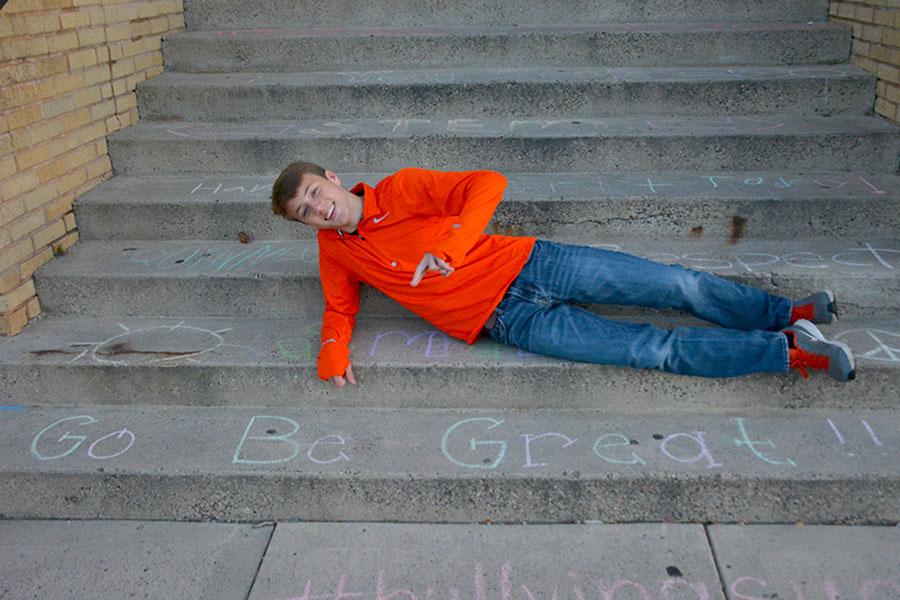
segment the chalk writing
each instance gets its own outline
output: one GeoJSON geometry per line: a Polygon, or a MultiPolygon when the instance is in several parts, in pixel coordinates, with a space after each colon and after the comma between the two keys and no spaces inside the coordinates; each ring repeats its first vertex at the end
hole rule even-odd
{"type": "Polygon", "coordinates": [[[129,257],[129,262],[147,271],[160,272],[217,273],[247,271],[254,267],[261,267],[275,265],[317,262],[317,250],[314,244],[280,243],[265,243],[263,244],[242,244],[240,248],[234,244],[219,244],[199,246],[181,246],[174,248],[159,248],[135,253],[129,257]]]}
{"type": "MultiPolygon", "coordinates": [[[[294,460],[301,451],[301,444],[294,437],[300,430],[300,424],[291,418],[280,416],[258,415],[251,418],[244,431],[232,457],[232,464],[261,465],[283,464],[294,460]],[[286,423],[291,430],[283,434],[278,432],[278,426],[283,428],[286,423]],[[256,454],[248,447],[255,448],[256,454]]],[[[305,454],[309,461],[320,465],[336,463],[342,461],[350,461],[350,457],[341,450],[336,452],[325,449],[317,456],[316,449],[320,446],[343,446],[347,443],[341,435],[331,434],[313,441],[305,454]],[[321,455],[327,453],[327,458],[321,455]]]]}
{"type": "MultiPolygon", "coordinates": [[[[513,425],[504,420],[491,417],[477,417],[456,421],[443,432],[440,446],[442,455],[453,464],[468,469],[495,469],[506,463],[511,446],[509,430],[513,425]]],[[[715,457],[715,450],[704,430],[653,435],[659,455],[670,461],[712,469],[725,467],[724,463],[715,457]]],[[[797,460],[784,455],[772,439],[755,439],[751,436],[746,417],[733,417],[728,420],[735,426],[738,436],[731,439],[736,448],[747,449],[756,464],[782,468],[799,466],[797,460]]],[[[591,447],[593,455],[603,463],[619,465],[648,465],[646,451],[643,456],[634,450],[638,440],[617,432],[605,432],[596,437],[591,447]]],[[[558,441],[551,447],[566,450],[578,444],[579,438],[557,431],[535,433],[531,432],[517,435],[522,441],[523,469],[537,469],[550,466],[538,450],[547,448],[547,443],[535,444],[539,440],[549,439],[558,441]]],[[[872,446],[882,450],[884,443],[870,422],[861,419],[861,424],[872,446]]],[[[836,436],[840,447],[848,443],[833,420],[826,418],[824,423],[836,436]]],[[[557,464],[574,460],[573,454],[552,452],[557,464]]],[[[720,444],[725,441],[722,435],[717,435],[720,444]]],[[[583,443],[574,449],[578,453],[583,443]]]]}
{"type": "MultiPolygon", "coordinates": [[[[31,446],[31,454],[39,460],[44,461],[56,460],[67,457],[77,451],[88,439],[89,435],[72,435],[67,429],[57,440],[50,442],[45,440],[44,436],[51,440],[55,435],[50,431],[64,424],[72,422],[80,426],[84,426],[98,423],[97,419],[88,415],[79,415],[60,419],[40,431],[33,439],[31,446]],[[63,451],[56,454],[46,454],[39,449],[51,443],[67,446],[63,451]]],[[[87,449],[87,456],[96,460],[108,460],[121,455],[128,451],[135,443],[135,434],[126,427],[101,436],[94,440],[87,449]]]]}
{"type": "Polygon", "coordinates": [[[376,335],[369,352],[369,357],[374,357],[378,352],[380,343],[383,339],[398,336],[404,341],[406,347],[409,347],[420,339],[428,340],[424,350],[424,357],[445,357],[449,355],[450,339],[445,333],[435,329],[427,332],[422,332],[414,334],[399,330],[383,332],[376,335]]]}
{"type": "Polygon", "coordinates": [[[74,363],[87,356],[99,364],[114,366],[128,366],[128,362],[121,358],[113,360],[106,357],[118,357],[127,356],[140,357],[147,362],[169,363],[180,360],[197,363],[199,356],[215,351],[231,348],[236,348],[253,356],[257,351],[251,347],[233,344],[226,344],[222,334],[231,331],[233,327],[214,331],[206,328],[189,326],[181,322],[174,325],[165,325],[151,326],[132,330],[122,323],[117,324],[125,331],[98,342],[77,342],[71,345],[78,347],[89,346],[69,363],[74,363]],[[164,347],[178,349],[176,350],[162,349],[164,347]]]}
{"type": "Polygon", "coordinates": [[[853,350],[855,356],[860,359],[892,363],[900,363],[900,333],[877,329],[849,329],[835,335],[834,339],[847,343],[853,350]]]}
{"type": "MultiPolygon", "coordinates": [[[[471,590],[462,591],[463,585],[448,585],[447,596],[452,600],[470,596],[477,600],[486,600],[489,596],[489,590],[498,590],[500,600],[510,600],[520,593],[523,600],[554,599],[569,597],[569,589],[576,600],[613,600],[617,598],[635,598],[643,600],[654,598],[661,600],[710,600],[709,584],[684,577],[665,579],[658,583],[640,582],[625,578],[606,578],[579,573],[570,569],[553,581],[532,581],[527,583],[514,573],[512,561],[504,561],[494,575],[480,562],[474,562],[471,590]]],[[[314,593],[313,579],[307,577],[301,595],[292,596],[287,600],[344,600],[352,598],[370,598],[374,600],[431,600],[444,596],[432,587],[421,589],[405,583],[389,583],[384,570],[379,570],[375,578],[375,589],[371,591],[348,591],[348,574],[342,574],[338,579],[336,585],[327,592],[314,593]]],[[[360,575],[360,581],[372,581],[371,575],[360,575]]]]}
{"type": "Polygon", "coordinates": [[[216,195],[220,193],[225,194],[244,194],[251,197],[268,197],[271,193],[272,183],[247,185],[226,185],[221,182],[214,184],[209,184],[201,182],[191,189],[190,194],[193,195],[198,193],[205,194],[216,195]]]}
{"type": "MultiPolygon", "coordinates": [[[[846,589],[856,587],[848,585],[842,585],[832,580],[821,581],[817,584],[806,580],[801,582],[789,581],[789,585],[794,590],[794,600],[804,600],[808,597],[823,597],[833,600],[844,598],[858,597],[862,600],[884,600],[900,597],[900,584],[897,580],[887,579],[866,579],[860,585],[857,594],[840,592],[841,588],[846,589]],[[808,596],[804,594],[804,588],[813,588],[819,586],[823,595],[814,592],[808,596]]],[[[742,576],[734,579],[729,588],[732,597],[741,600],[763,600],[780,595],[766,590],[771,587],[769,581],[749,576],[742,576]]],[[[783,587],[776,582],[777,587],[783,587]]],[[[812,590],[806,589],[807,593],[812,590]]]]}

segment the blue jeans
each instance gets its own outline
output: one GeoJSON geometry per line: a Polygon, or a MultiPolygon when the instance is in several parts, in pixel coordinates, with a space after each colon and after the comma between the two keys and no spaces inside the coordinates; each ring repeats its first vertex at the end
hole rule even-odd
{"type": "Polygon", "coordinates": [[[788,325],[793,301],[705,273],[650,261],[631,255],[589,247],[567,245],[538,240],[529,259],[496,310],[496,319],[489,332],[492,339],[536,353],[575,361],[658,369],[681,374],[711,377],[727,377],[759,372],[786,372],[789,368],[787,336],[777,332],[788,325]],[[668,330],[651,325],[609,320],[568,302],[631,305],[684,311],[725,328],[684,327],[668,330]]]}

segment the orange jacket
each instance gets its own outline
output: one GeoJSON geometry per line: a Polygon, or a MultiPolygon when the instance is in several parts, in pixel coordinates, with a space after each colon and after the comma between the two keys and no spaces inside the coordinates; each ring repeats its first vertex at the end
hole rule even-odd
{"type": "Polygon", "coordinates": [[[379,182],[375,188],[361,183],[350,190],[354,193],[364,192],[363,214],[356,234],[342,234],[335,230],[319,230],[318,235],[320,276],[325,300],[318,374],[323,379],[344,374],[349,363],[349,345],[359,306],[359,284],[364,283],[379,290],[449,335],[474,344],[484,324],[524,265],[530,253],[536,238],[487,235],[484,231],[502,197],[507,182],[503,175],[492,171],[443,172],[409,168],[401,170],[379,182]],[[445,260],[456,270],[447,277],[430,271],[416,288],[409,286],[415,269],[427,251],[445,260]]]}

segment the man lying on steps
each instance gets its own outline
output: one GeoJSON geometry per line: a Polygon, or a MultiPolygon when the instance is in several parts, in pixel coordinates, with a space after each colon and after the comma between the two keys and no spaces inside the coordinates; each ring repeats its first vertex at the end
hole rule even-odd
{"type": "Polygon", "coordinates": [[[347,191],[335,173],[311,163],[296,162],[285,167],[272,188],[273,213],[318,229],[319,263],[325,303],[317,374],[339,387],[356,383],[348,351],[359,305],[359,283],[376,288],[449,335],[473,344],[485,328],[492,339],[536,353],[577,361],[658,369],[691,376],[728,377],[758,372],[783,373],[794,367],[807,377],[806,368],[823,370],[840,382],[855,378],[855,359],[846,344],[826,340],[814,323],[830,323],[835,316],[834,295],[828,290],[794,301],[705,273],[596,248],[561,244],[528,238],[483,233],[506,189],[505,176],[491,171],[447,172],[405,168],[379,182],[375,188],[361,183],[347,191]],[[570,303],[616,304],[679,309],[723,327],[679,327],[673,330],[607,319],[570,303]]]}

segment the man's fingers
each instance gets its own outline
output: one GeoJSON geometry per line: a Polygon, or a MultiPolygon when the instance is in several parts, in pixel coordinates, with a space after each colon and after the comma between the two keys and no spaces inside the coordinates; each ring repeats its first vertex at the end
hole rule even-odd
{"type": "Polygon", "coordinates": [[[426,254],[417,266],[410,284],[412,287],[416,287],[419,284],[423,277],[426,269],[428,265],[428,259],[430,255],[426,254]]]}
{"type": "Polygon", "coordinates": [[[352,385],[356,385],[357,382],[356,382],[352,367],[352,365],[348,365],[348,367],[345,374],[347,379],[352,385]]]}
{"type": "Polygon", "coordinates": [[[335,386],[339,388],[343,388],[345,385],[345,381],[344,377],[338,376],[333,376],[332,378],[331,376],[331,380],[335,385],[335,386]]]}

